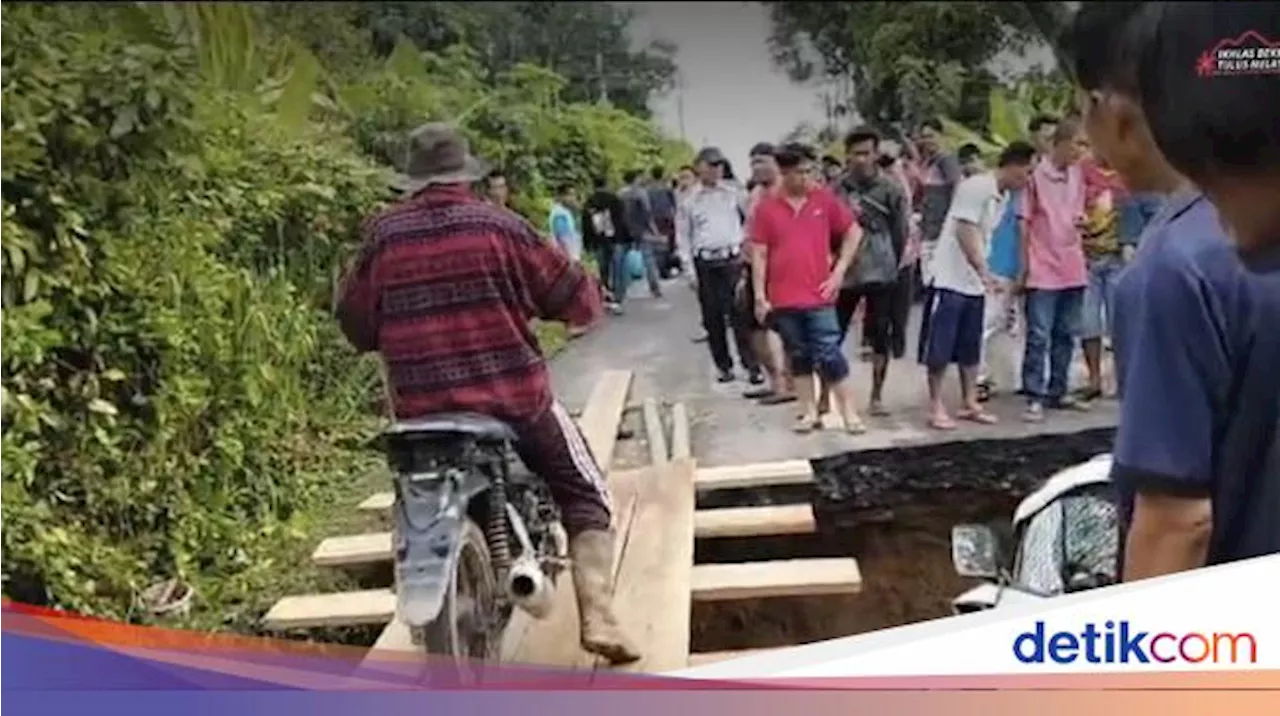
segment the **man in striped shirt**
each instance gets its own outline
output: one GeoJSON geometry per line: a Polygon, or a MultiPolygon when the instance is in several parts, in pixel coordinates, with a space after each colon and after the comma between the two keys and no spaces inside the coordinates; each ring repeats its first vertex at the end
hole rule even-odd
{"type": "Polygon", "coordinates": [[[506,421],[519,436],[515,447],[525,465],[547,482],[569,536],[583,648],[617,663],[635,661],[640,655],[619,627],[611,606],[614,537],[611,531],[611,499],[603,473],[579,429],[552,392],[546,363],[530,324],[533,317],[560,321],[580,330],[596,322],[602,314],[599,288],[578,262],[542,238],[519,216],[476,198],[468,186],[485,175],[462,137],[447,125],[425,124],[412,134],[403,185],[407,199],[372,217],[366,224],[364,243],[340,290],[337,315],[345,335],[359,350],[381,353],[395,418],[408,420],[446,412],[474,412],[506,421]]]}

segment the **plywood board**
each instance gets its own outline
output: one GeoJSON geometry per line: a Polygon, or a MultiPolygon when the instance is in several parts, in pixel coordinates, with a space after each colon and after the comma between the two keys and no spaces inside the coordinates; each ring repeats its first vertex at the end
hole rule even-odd
{"type": "Polygon", "coordinates": [[[643,408],[643,413],[651,465],[665,465],[668,461],[668,453],[664,428],[656,399],[649,398],[644,401],[643,408]]]}
{"type": "Polygon", "coordinates": [[[392,534],[387,531],[366,534],[331,537],[322,541],[311,555],[314,565],[328,567],[348,567],[390,561],[392,554],[392,534]]]}
{"type": "MultiPolygon", "coordinates": [[[[614,608],[620,622],[643,654],[641,661],[617,667],[619,671],[653,673],[682,669],[687,664],[690,639],[690,597],[693,556],[694,466],[692,460],[681,460],[656,470],[638,488],[636,516],[623,553],[614,596],[614,608]]],[[[606,667],[604,660],[599,660],[597,668],[606,667]]]]}
{"type": "Polygon", "coordinates": [[[602,373],[593,387],[578,423],[597,462],[606,470],[611,463],[620,423],[630,388],[632,373],[626,370],[607,370],[602,373]]]}
{"type": "Polygon", "coordinates": [[[815,531],[815,522],[811,504],[804,504],[699,510],[694,513],[695,537],[699,539],[806,534],[815,531]]]}
{"type": "Polygon", "coordinates": [[[386,589],[371,590],[325,594],[290,596],[279,600],[263,618],[264,627],[277,630],[390,623],[395,614],[396,600],[393,593],[386,589]]]}
{"type": "Polygon", "coordinates": [[[761,648],[763,649],[749,649],[728,651],[693,653],[689,655],[687,666],[691,667],[702,666],[723,661],[751,656],[775,650],[773,649],[761,648]]]}
{"type": "Polygon", "coordinates": [[[670,454],[672,460],[689,459],[693,457],[691,446],[691,429],[689,415],[686,405],[682,402],[676,402],[671,408],[672,429],[670,454]]]}
{"type": "Polygon", "coordinates": [[[713,601],[772,597],[847,594],[857,593],[861,586],[861,578],[856,560],[849,558],[831,558],[827,559],[803,559],[733,564],[704,564],[693,567],[692,599],[696,601],[713,601]]]}
{"type": "MultiPolygon", "coordinates": [[[[589,668],[593,662],[592,657],[580,648],[577,604],[571,574],[566,570],[558,578],[551,614],[546,619],[538,621],[517,610],[505,634],[503,649],[503,661],[509,663],[576,668],[589,668]]],[[[633,529],[639,496],[638,487],[653,477],[648,469],[611,473],[610,480],[614,506],[613,527],[615,534],[614,576],[616,588],[618,569],[622,562],[621,556],[633,529]]]]}
{"type": "Polygon", "coordinates": [[[358,509],[362,511],[372,511],[379,512],[389,510],[394,502],[394,493],[390,491],[374,494],[359,504],[358,509]]]}
{"type": "Polygon", "coordinates": [[[727,466],[705,467],[697,470],[695,484],[699,492],[723,489],[754,488],[759,487],[810,483],[813,478],[812,466],[808,460],[788,460],[784,461],[727,466]]]}

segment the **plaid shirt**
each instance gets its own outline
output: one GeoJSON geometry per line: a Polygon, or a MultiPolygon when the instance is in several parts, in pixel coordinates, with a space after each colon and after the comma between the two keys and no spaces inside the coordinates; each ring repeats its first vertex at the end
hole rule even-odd
{"type": "Polygon", "coordinates": [[[601,317],[600,291],[588,274],[558,247],[541,239],[529,224],[513,213],[477,200],[465,186],[433,187],[368,219],[362,248],[340,291],[337,316],[344,333],[360,351],[379,350],[385,366],[394,416],[403,420],[440,412],[471,411],[514,422],[532,419],[550,406],[553,397],[545,361],[530,323],[532,318],[559,320],[581,328],[590,325],[601,317]]]}

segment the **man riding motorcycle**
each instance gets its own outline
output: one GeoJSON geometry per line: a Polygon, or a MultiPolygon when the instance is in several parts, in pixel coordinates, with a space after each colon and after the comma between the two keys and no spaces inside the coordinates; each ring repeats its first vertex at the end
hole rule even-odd
{"type": "Polygon", "coordinates": [[[514,213],[476,199],[469,186],[485,176],[483,164],[470,155],[468,143],[450,126],[433,123],[418,128],[411,136],[406,165],[398,186],[407,197],[366,221],[362,248],[340,289],[336,315],[344,333],[358,350],[380,352],[396,420],[406,420],[444,412],[476,412],[507,422],[518,436],[515,448],[524,464],[547,483],[569,536],[573,578],[580,614],[581,647],[618,664],[637,660],[641,655],[617,623],[610,601],[614,547],[609,490],[602,471],[572,418],[552,393],[547,366],[529,321],[534,318],[563,321],[579,331],[596,322],[602,314],[599,286],[581,267],[514,213]]]}

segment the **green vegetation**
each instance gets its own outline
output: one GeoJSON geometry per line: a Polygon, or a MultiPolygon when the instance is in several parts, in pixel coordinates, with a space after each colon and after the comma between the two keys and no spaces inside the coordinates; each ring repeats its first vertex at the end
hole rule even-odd
{"type": "MultiPolygon", "coordinates": [[[[844,96],[832,108],[831,116],[847,116],[855,111],[867,121],[882,125],[902,123],[912,126],[929,116],[951,117],[974,135],[996,142],[1025,134],[1025,123],[1013,134],[1002,123],[1010,114],[1003,108],[1016,104],[1038,111],[1062,110],[1064,92],[1069,98],[1069,85],[1059,71],[1026,70],[998,80],[990,63],[1003,53],[1017,53],[1057,37],[1070,15],[1066,2],[860,2],[856,3],[768,2],[772,27],[770,42],[776,64],[797,81],[823,80],[843,90],[844,96]]],[[[823,144],[836,138],[828,132],[819,134],[823,144]]]]}
{"type": "MultiPolygon", "coordinates": [[[[384,182],[400,136],[424,120],[458,120],[480,154],[509,168],[518,207],[538,226],[546,213],[549,187],[676,159],[688,149],[665,141],[645,119],[615,107],[570,101],[567,79],[544,67],[514,59],[495,72],[466,47],[455,44],[424,53],[403,37],[384,49],[386,26],[376,36],[359,4],[326,3],[299,7],[240,4],[17,4],[3,14],[3,511],[4,593],[13,599],[144,622],[139,594],[157,581],[178,577],[197,589],[189,626],[251,630],[263,607],[284,592],[317,584],[305,556],[318,532],[333,533],[350,514],[380,457],[367,448],[379,425],[381,387],[375,360],[356,356],[338,333],[329,313],[335,281],[357,241],[360,221],[387,198],[384,182]]],[[[542,328],[551,343],[564,336],[542,328]]]]}

